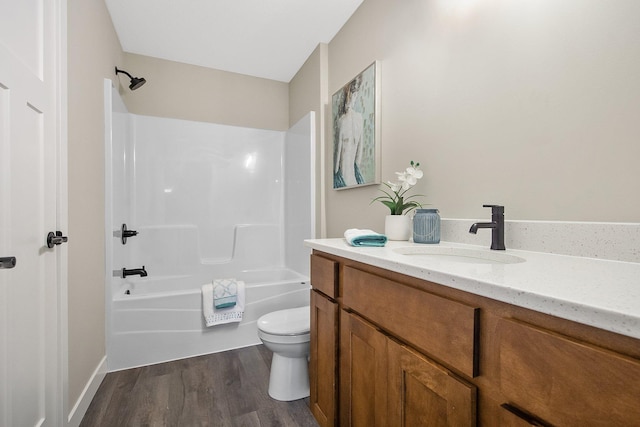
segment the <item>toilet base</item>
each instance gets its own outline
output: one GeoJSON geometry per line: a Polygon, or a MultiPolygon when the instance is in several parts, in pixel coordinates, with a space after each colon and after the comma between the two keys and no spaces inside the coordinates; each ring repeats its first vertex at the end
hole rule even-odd
{"type": "Polygon", "coordinates": [[[275,353],[274,352],[272,360],[268,392],[271,397],[277,400],[284,401],[290,401],[308,397],[310,393],[309,383],[308,362],[307,357],[285,357],[275,353]]]}

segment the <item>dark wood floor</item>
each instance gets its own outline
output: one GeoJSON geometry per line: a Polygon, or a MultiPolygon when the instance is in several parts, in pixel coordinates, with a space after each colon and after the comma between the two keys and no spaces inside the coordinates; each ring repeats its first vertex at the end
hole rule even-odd
{"type": "Polygon", "coordinates": [[[241,349],[110,373],[105,377],[85,415],[80,427],[105,426],[127,427],[148,426],[222,426],[290,426],[301,427],[318,425],[309,411],[308,398],[290,402],[281,402],[271,399],[267,394],[271,352],[261,345],[241,349]]]}

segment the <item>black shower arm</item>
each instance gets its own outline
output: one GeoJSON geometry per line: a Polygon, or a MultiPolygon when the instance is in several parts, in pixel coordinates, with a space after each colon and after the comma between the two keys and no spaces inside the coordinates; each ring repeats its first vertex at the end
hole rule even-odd
{"type": "Polygon", "coordinates": [[[123,73],[127,75],[130,79],[133,79],[133,76],[129,73],[123,70],[119,70],[116,66],[115,68],[116,74],[121,73],[123,73]]]}

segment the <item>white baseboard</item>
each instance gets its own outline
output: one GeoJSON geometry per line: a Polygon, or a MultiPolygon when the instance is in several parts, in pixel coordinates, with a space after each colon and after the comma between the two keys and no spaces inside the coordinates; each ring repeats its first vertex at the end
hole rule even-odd
{"type": "Polygon", "coordinates": [[[105,376],[107,372],[107,357],[105,356],[100,362],[85,387],[79,398],[71,410],[68,417],[68,427],[78,427],[80,424],[90,404],[105,376]]]}

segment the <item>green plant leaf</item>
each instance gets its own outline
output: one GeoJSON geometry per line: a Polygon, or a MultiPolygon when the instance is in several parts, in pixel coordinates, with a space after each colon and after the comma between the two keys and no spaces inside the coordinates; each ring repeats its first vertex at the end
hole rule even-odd
{"type": "Polygon", "coordinates": [[[390,209],[391,213],[391,215],[395,215],[394,214],[396,207],[395,203],[394,203],[390,201],[384,201],[383,199],[382,203],[390,209]]]}

